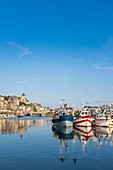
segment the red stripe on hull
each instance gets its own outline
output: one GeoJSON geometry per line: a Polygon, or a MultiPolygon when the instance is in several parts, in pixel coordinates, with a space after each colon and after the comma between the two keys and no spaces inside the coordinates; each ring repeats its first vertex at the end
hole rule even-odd
{"type": "Polygon", "coordinates": [[[87,122],[89,122],[92,126],[92,120],[84,119],[86,120],[80,120],[76,121],[76,119],[74,123],[75,123],[75,125],[80,123],[87,122]]]}
{"type": "Polygon", "coordinates": [[[88,139],[90,139],[92,136],[91,135],[87,136],[83,135],[82,136],[88,139]]]}
{"type": "Polygon", "coordinates": [[[91,128],[89,132],[86,132],[76,127],[75,126],[75,130],[77,130],[85,134],[88,134],[92,132],[92,130],[91,128]]]}
{"type": "Polygon", "coordinates": [[[91,119],[92,117],[88,115],[89,116],[79,116],[82,118],[87,118],[91,119]]]}

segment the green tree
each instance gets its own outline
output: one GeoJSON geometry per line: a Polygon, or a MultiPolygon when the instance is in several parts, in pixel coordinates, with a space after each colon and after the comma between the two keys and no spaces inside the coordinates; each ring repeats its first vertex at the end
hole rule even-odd
{"type": "Polygon", "coordinates": [[[4,99],[7,100],[8,100],[9,97],[8,96],[4,96],[4,99]]]}
{"type": "Polygon", "coordinates": [[[25,106],[27,105],[23,102],[19,102],[19,106],[23,105],[25,106]]]}
{"type": "Polygon", "coordinates": [[[33,106],[33,111],[36,112],[37,110],[35,106],[33,106]]]}

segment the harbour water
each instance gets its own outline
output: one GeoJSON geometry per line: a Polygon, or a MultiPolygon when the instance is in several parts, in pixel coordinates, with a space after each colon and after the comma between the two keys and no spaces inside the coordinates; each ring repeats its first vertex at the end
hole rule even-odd
{"type": "Polygon", "coordinates": [[[113,128],[107,128],[97,127],[93,129],[91,128],[83,128],[77,127],[64,129],[64,128],[57,128],[52,127],[51,118],[35,117],[30,118],[29,116],[25,118],[6,119],[0,120],[0,170],[22,170],[20,169],[29,170],[46,170],[44,169],[53,170],[76,170],[81,170],[85,169],[90,170],[113,170],[113,128]]]}

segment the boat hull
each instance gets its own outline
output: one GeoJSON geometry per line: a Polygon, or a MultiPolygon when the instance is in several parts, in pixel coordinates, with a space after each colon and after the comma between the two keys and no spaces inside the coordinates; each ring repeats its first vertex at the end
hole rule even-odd
{"type": "Polygon", "coordinates": [[[72,115],[62,115],[61,117],[60,115],[58,119],[53,119],[52,122],[53,122],[55,126],[62,127],[72,127],[73,125],[73,119],[74,119],[72,115]]]}
{"type": "Polygon", "coordinates": [[[75,126],[88,127],[92,126],[92,117],[90,116],[85,116],[75,119],[74,124],[75,126]]]}
{"type": "Polygon", "coordinates": [[[112,119],[101,118],[97,118],[95,121],[95,126],[108,127],[112,125],[113,127],[113,124],[112,119]]]}

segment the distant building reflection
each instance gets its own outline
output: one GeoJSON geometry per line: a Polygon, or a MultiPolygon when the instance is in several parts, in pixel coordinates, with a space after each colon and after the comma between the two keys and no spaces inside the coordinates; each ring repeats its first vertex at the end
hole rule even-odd
{"type": "Polygon", "coordinates": [[[14,120],[8,119],[2,119],[4,120],[0,120],[0,133],[3,134],[15,134],[15,133],[20,135],[20,137],[24,137],[23,136],[26,130],[27,132],[28,128],[33,127],[33,126],[37,127],[41,126],[50,122],[50,120],[43,120],[45,119],[37,120],[28,120],[18,119],[14,120]]]}

